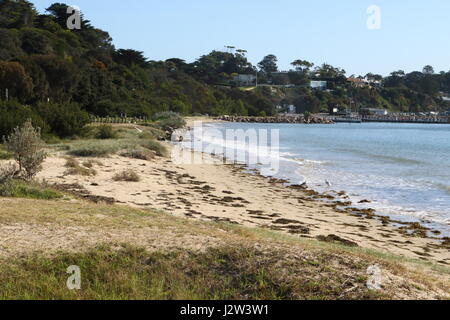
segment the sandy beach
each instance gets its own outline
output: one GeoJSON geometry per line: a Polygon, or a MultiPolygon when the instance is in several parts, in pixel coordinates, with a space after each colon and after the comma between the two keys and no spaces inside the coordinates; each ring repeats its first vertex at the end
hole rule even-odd
{"type": "MultiPolygon", "coordinates": [[[[102,158],[93,166],[98,175],[90,177],[65,175],[65,154],[53,154],[46,160],[43,171],[37,177],[53,184],[64,185],[78,192],[103,197],[112,203],[142,208],[151,208],[168,212],[176,216],[209,221],[217,221],[268,229],[291,234],[299,237],[339,243],[345,245],[373,249],[406,257],[431,261],[446,265],[450,265],[450,251],[443,239],[431,236],[416,224],[398,225],[369,211],[362,211],[351,207],[350,203],[343,203],[331,198],[325,199],[314,191],[296,187],[287,187],[284,182],[263,177],[253,172],[247,172],[242,166],[225,164],[219,159],[203,154],[203,164],[174,164],[170,158],[157,158],[151,161],[131,159],[115,155],[108,158],[102,158]],[[141,180],[137,182],[118,182],[113,180],[114,174],[125,169],[132,169],[139,173],[141,180]]],[[[192,151],[184,150],[187,156],[193,156],[192,151]]]]}

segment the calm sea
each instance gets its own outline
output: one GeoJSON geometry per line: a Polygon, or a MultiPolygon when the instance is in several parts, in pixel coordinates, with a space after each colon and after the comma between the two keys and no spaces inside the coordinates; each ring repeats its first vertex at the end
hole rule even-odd
{"type": "MultiPolygon", "coordinates": [[[[376,209],[379,213],[388,215],[405,220],[427,222],[445,232],[450,232],[450,125],[402,124],[369,123],[361,124],[311,125],[225,123],[204,125],[208,128],[214,128],[224,132],[228,129],[279,129],[279,151],[280,169],[272,175],[296,183],[306,180],[310,187],[319,191],[345,190],[355,203],[365,199],[373,202],[364,206],[376,209]]],[[[226,145],[226,139],[208,137],[208,130],[204,130],[206,135],[202,139],[204,144],[226,145]]],[[[242,147],[239,152],[248,152],[242,147]]],[[[258,164],[250,166],[258,169],[258,164]]],[[[258,144],[250,148],[258,148],[258,144]]],[[[235,145],[233,148],[241,148],[235,145]]]]}

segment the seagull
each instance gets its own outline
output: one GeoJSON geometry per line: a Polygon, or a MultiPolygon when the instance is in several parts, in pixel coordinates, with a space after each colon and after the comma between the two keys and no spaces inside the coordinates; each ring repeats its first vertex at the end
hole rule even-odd
{"type": "Polygon", "coordinates": [[[329,187],[331,187],[332,186],[330,182],[327,180],[325,180],[326,185],[329,187]]]}

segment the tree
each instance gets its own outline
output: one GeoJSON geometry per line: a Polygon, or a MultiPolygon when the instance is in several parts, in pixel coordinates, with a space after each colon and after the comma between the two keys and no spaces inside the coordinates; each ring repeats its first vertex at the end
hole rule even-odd
{"type": "Polygon", "coordinates": [[[135,65],[139,66],[144,67],[148,65],[148,61],[147,59],[143,54],[143,52],[130,49],[120,49],[115,52],[114,57],[115,61],[128,67],[135,65]]]}
{"type": "Polygon", "coordinates": [[[0,93],[2,98],[7,88],[8,90],[10,98],[16,98],[20,100],[25,100],[31,95],[33,84],[31,77],[27,74],[24,68],[20,63],[16,62],[6,62],[0,61],[0,93]]]}
{"type": "Polygon", "coordinates": [[[305,73],[309,71],[314,65],[314,63],[309,62],[305,60],[296,60],[291,63],[291,65],[296,69],[294,70],[299,71],[305,73]]]}
{"type": "Polygon", "coordinates": [[[258,66],[262,72],[267,73],[265,74],[276,72],[278,71],[278,67],[277,64],[278,60],[276,56],[272,54],[269,54],[263,58],[263,60],[258,63],[258,66]]]}
{"type": "Polygon", "coordinates": [[[330,79],[341,78],[345,77],[346,72],[344,69],[336,68],[329,64],[325,63],[315,69],[316,74],[321,78],[328,78],[330,79]]]}
{"type": "Polygon", "coordinates": [[[26,179],[32,179],[42,168],[42,164],[47,156],[46,152],[43,150],[44,144],[41,138],[40,128],[35,129],[32,125],[31,120],[27,120],[21,127],[16,127],[8,137],[3,140],[9,152],[13,153],[14,158],[19,166],[19,174],[23,174],[26,179]]]}
{"type": "Polygon", "coordinates": [[[422,72],[425,74],[430,75],[434,74],[435,73],[434,68],[430,65],[428,65],[424,67],[422,72]]]}

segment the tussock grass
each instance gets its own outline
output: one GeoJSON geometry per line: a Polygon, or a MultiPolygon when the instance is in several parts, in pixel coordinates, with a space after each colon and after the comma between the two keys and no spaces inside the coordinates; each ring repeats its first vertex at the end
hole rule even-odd
{"type": "Polygon", "coordinates": [[[81,166],[77,159],[71,158],[66,158],[66,162],[65,166],[67,169],[65,172],[66,175],[73,175],[90,176],[94,176],[97,174],[96,170],[92,168],[93,166],[93,162],[83,162],[87,164],[87,166],[81,166]]]}
{"type": "Polygon", "coordinates": [[[156,154],[155,152],[141,147],[137,147],[134,149],[129,149],[125,151],[120,154],[121,156],[130,158],[134,159],[145,160],[149,161],[155,158],[156,154]]]}
{"type": "Polygon", "coordinates": [[[0,196],[4,197],[21,198],[25,198],[47,200],[59,199],[63,197],[62,194],[54,190],[38,184],[37,183],[27,182],[20,180],[11,180],[0,185],[0,196]]]}
{"type": "Polygon", "coordinates": [[[140,176],[134,171],[130,169],[126,170],[125,170],[114,175],[113,180],[116,181],[135,182],[139,182],[140,180],[140,176]]]}

